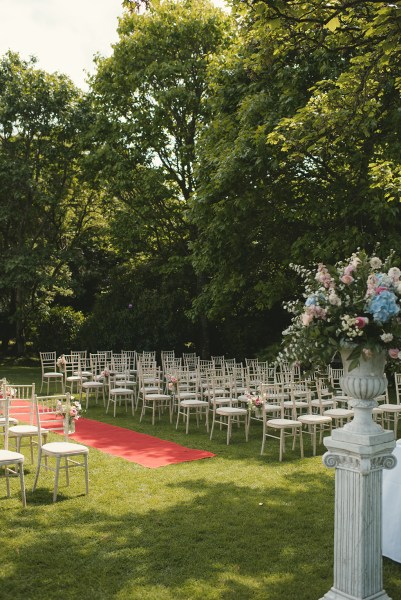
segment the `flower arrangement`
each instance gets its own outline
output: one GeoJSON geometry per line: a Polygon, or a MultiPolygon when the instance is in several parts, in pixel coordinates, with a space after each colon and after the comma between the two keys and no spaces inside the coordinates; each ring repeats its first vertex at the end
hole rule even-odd
{"type": "Polygon", "coordinates": [[[64,403],[59,399],[56,406],[56,412],[64,418],[68,420],[68,429],[74,431],[75,429],[75,421],[79,419],[81,415],[82,411],[82,407],[80,401],[74,401],[73,397],[72,397],[64,403]]]}
{"type": "Polygon", "coordinates": [[[3,396],[3,390],[4,388],[5,397],[11,398],[15,398],[17,394],[17,389],[10,386],[10,384],[6,378],[2,378],[1,380],[0,378],[0,385],[1,389],[0,394],[0,398],[4,397],[3,396]]]}
{"type": "Polygon", "coordinates": [[[302,278],[305,284],[304,299],[287,303],[285,307],[293,316],[290,326],[283,332],[283,342],[284,348],[279,358],[292,362],[299,361],[304,365],[310,365],[315,369],[329,364],[338,350],[346,345],[350,347],[350,369],[356,368],[362,357],[366,359],[372,356],[373,351],[384,349],[388,357],[401,362],[401,271],[395,264],[394,250],[383,262],[377,255],[368,256],[365,251],[357,251],[348,259],[338,262],[332,267],[320,263],[314,271],[295,265],[290,265],[302,278]]]}
{"type": "Polygon", "coordinates": [[[178,384],[178,379],[177,377],[173,375],[169,375],[168,378],[168,389],[172,392],[174,393],[177,392],[178,384]]]}
{"type": "Polygon", "coordinates": [[[266,400],[263,394],[250,393],[246,393],[245,396],[248,405],[247,407],[249,412],[257,412],[262,409],[263,405],[264,404],[266,400]]]}
{"type": "Polygon", "coordinates": [[[66,365],[66,360],[64,356],[65,355],[61,355],[61,356],[57,358],[56,364],[59,370],[64,370],[66,365]]]}

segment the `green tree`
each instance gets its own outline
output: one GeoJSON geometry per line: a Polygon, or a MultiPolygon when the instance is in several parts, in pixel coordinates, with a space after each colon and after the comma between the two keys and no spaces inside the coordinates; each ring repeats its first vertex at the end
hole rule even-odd
{"type": "MultiPolygon", "coordinates": [[[[92,81],[93,102],[98,116],[93,133],[93,144],[88,166],[101,186],[105,186],[112,201],[110,228],[112,242],[118,254],[118,268],[109,290],[110,298],[124,308],[133,300],[133,313],[143,324],[151,315],[158,320],[150,329],[168,332],[158,340],[152,337],[153,344],[160,345],[166,339],[176,339],[177,329],[189,336],[190,323],[186,315],[198,285],[189,257],[189,244],[196,236],[196,229],[188,220],[191,199],[197,185],[194,173],[199,133],[207,125],[209,91],[207,75],[209,63],[225,42],[229,31],[229,17],[205,0],[186,0],[182,2],[166,1],[152,2],[145,12],[127,11],[119,22],[119,39],[110,58],[97,58],[97,72],[92,81]],[[169,314],[175,314],[175,322],[171,324],[169,314]]],[[[143,338],[136,338],[135,345],[145,342],[143,338]]]]}
{"type": "Polygon", "coordinates": [[[207,281],[194,305],[194,311],[203,310],[223,325],[227,318],[253,320],[260,324],[252,331],[263,332],[257,341],[260,349],[278,333],[277,327],[283,324],[280,301],[294,293],[294,282],[286,267],[291,262],[334,261],[363,245],[369,250],[379,239],[386,248],[399,248],[399,204],[386,202],[397,189],[399,156],[399,28],[399,3],[344,1],[332,3],[270,0],[272,1],[233,4],[240,34],[228,53],[217,58],[214,70],[213,118],[204,135],[199,170],[200,181],[192,215],[201,233],[194,246],[194,264],[207,281]]]}
{"type": "Polygon", "coordinates": [[[45,311],[55,297],[72,294],[69,260],[96,223],[97,204],[93,193],[80,177],[79,161],[82,151],[80,136],[86,125],[88,107],[81,93],[67,77],[58,74],[50,75],[37,68],[34,59],[22,60],[18,54],[9,52],[0,59],[0,202],[1,208],[0,229],[0,314],[3,336],[3,345],[7,347],[8,339],[15,337],[18,353],[24,353],[28,327],[39,320],[41,312],[45,311]]]}

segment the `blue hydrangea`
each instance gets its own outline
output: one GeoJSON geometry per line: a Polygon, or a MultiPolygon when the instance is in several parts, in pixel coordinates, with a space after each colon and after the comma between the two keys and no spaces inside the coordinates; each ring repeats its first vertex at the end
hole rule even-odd
{"type": "Polygon", "coordinates": [[[319,304],[319,302],[324,302],[325,300],[325,296],[321,292],[310,295],[307,299],[306,298],[305,305],[306,307],[313,306],[315,306],[319,304]]]}
{"type": "Polygon", "coordinates": [[[374,297],[368,305],[367,304],[366,310],[373,315],[373,320],[378,323],[385,323],[400,312],[400,308],[397,303],[397,298],[394,293],[388,291],[384,291],[374,297]]]}
{"type": "Polygon", "coordinates": [[[315,296],[312,295],[307,298],[305,302],[305,306],[309,306],[316,305],[317,301],[315,296]]]}

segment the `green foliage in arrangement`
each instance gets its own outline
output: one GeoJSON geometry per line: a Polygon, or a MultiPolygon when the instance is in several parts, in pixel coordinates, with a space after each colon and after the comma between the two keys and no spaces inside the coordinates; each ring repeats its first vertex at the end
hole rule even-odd
{"type": "MultiPolygon", "coordinates": [[[[27,510],[21,508],[18,480],[11,480],[12,498],[6,499],[4,479],[0,480],[0,554],[3,566],[2,595],[20,600],[63,597],[67,600],[147,599],[152,600],[281,600],[286,597],[307,600],[322,597],[332,585],[334,492],[333,471],[324,467],[320,456],[313,458],[307,440],[303,460],[288,447],[284,462],[278,462],[278,442],[269,440],[264,457],[260,456],[261,425],[252,422],[249,442],[245,443],[243,430],[234,428],[232,444],[225,444],[225,431],[216,430],[212,442],[203,428],[191,427],[189,435],[171,425],[166,414],[153,428],[149,419],[127,416],[122,406],[115,418],[105,415],[104,408],[91,402],[85,417],[128,428],[217,454],[214,458],[149,469],[90,448],[90,493],[85,497],[83,475],[80,469],[71,470],[69,488],[61,476],[58,503],[52,503],[53,473],[43,471],[36,492],[31,491],[35,471],[26,448],[27,510]]],[[[389,560],[384,560],[384,588],[395,599],[401,595],[400,566],[389,560]]],[[[20,368],[3,368],[0,373],[12,382],[25,380],[26,372],[20,368]]],[[[40,381],[40,369],[34,369],[28,376],[40,381]]]]}

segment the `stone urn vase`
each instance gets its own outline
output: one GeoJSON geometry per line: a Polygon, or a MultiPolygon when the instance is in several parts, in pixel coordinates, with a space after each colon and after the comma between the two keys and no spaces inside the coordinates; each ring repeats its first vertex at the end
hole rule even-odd
{"type": "Polygon", "coordinates": [[[353,345],[342,347],[341,352],[340,351],[343,364],[344,374],[340,380],[340,384],[345,394],[352,398],[349,403],[350,408],[354,411],[354,417],[352,421],[344,426],[344,430],[355,433],[370,435],[382,431],[382,428],[372,420],[372,411],[378,404],[375,398],[383,394],[387,387],[387,379],[385,373],[386,355],[384,350],[372,351],[371,355],[367,356],[362,352],[360,356],[359,363],[356,367],[351,368],[352,359],[350,357],[356,347],[353,345]]]}

